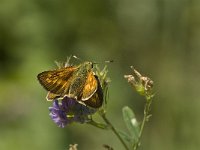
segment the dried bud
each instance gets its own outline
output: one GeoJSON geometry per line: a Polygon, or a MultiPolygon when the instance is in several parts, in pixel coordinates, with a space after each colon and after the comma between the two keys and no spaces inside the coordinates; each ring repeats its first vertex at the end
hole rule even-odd
{"type": "Polygon", "coordinates": [[[69,57],[67,57],[67,61],[65,62],[61,62],[55,61],[56,64],[59,69],[64,68],[71,66],[73,65],[69,63],[69,62],[71,58],[71,56],[69,57]]]}
{"type": "Polygon", "coordinates": [[[148,77],[142,76],[137,70],[132,67],[134,66],[131,66],[131,68],[133,71],[133,75],[124,75],[124,76],[128,81],[136,90],[139,94],[144,95],[147,97],[151,96],[149,97],[152,97],[153,96],[152,91],[153,85],[153,81],[148,77]]]}
{"type": "Polygon", "coordinates": [[[69,146],[69,150],[77,150],[77,148],[78,144],[70,144],[69,146]]]}

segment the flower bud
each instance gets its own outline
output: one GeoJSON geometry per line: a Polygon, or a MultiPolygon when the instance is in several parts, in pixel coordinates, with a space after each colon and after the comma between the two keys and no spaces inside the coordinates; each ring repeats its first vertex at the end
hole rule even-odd
{"type": "Polygon", "coordinates": [[[131,68],[133,71],[133,75],[124,75],[124,78],[126,78],[130,84],[134,87],[139,94],[142,95],[146,96],[148,99],[148,97],[152,97],[153,96],[152,91],[153,86],[153,82],[149,77],[143,76],[135,69],[134,69],[132,65],[131,68]]]}

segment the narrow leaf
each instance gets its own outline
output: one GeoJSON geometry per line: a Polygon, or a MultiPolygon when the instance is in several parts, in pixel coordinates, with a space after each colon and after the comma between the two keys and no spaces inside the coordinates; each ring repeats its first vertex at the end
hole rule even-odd
{"type": "Polygon", "coordinates": [[[134,140],[135,141],[137,141],[139,136],[140,126],[139,128],[139,123],[138,123],[134,113],[131,108],[127,107],[129,106],[124,106],[126,107],[123,107],[122,111],[124,120],[127,127],[129,131],[131,136],[134,140]]]}

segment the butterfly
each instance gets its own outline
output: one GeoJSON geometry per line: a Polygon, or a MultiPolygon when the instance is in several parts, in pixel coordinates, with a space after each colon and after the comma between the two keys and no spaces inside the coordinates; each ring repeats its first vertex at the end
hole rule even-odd
{"type": "Polygon", "coordinates": [[[72,98],[78,101],[78,102],[94,108],[98,108],[102,105],[103,101],[103,94],[101,86],[98,77],[94,74],[93,69],[93,63],[91,62],[85,62],[77,66],[70,66],[64,67],[50,71],[45,71],[41,73],[39,73],[37,77],[41,85],[48,91],[47,98],[48,100],[52,100],[56,98],[61,98],[65,96],[72,98]]]}

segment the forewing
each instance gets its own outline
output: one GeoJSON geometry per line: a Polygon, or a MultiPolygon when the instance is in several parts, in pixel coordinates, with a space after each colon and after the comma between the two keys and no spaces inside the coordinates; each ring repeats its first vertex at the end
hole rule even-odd
{"type": "Polygon", "coordinates": [[[90,71],[87,76],[87,78],[82,92],[81,99],[83,101],[87,100],[92,97],[92,96],[96,91],[98,86],[98,82],[94,75],[92,71],[90,71]]]}
{"type": "Polygon", "coordinates": [[[95,75],[96,81],[97,79],[98,86],[97,90],[92,96],[92,97],[85,101],[83,102],[88,106],[89,106],[93,108],[98,108],[102,106],[103,100],[103,92],[99,81],[97,77],[95,75]]]}
{"type": "Polygon", "coordinates": [[[38,75],[37,77],[40,83],[46,90],[51,92],[52,93],[56,94],[60,94],[64,95],[68,90],[70,85],[70,82],[72,78],[73,72],[78,68],[74,67],[65,67],[67,68],[63,68],[52,71],[45,71],[39,74],[38,75]]]}

